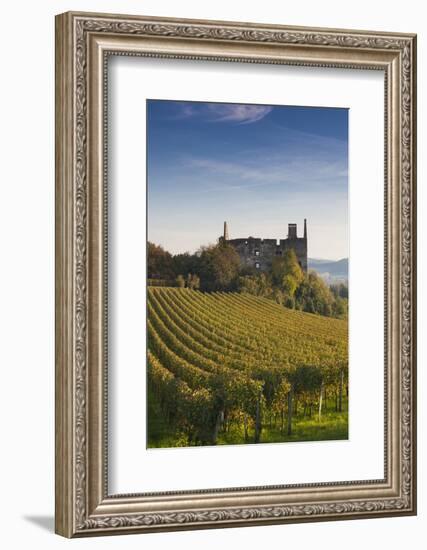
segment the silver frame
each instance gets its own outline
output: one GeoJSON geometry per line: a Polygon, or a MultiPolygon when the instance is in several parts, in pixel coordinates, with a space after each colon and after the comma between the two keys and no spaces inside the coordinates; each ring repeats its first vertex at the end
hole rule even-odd
{"type": "Polygon", "coordinates": [[[139,532],[404,515],[416,514],[416,369],[416,238],[415,193],[416,35],[277,26],[68,12],[56,17],[56,430],[56,532],[66,537],[139,532]],[[386,351],[385,378],[385,476],[382,480],[189,491],[109,496],[107,484],[107,430],[106,251],[107,59],[109,55],[131,55],[235,62],[289,64],[305,66],[382,70],[385,75],[385,169],[386,206],[385,213],[386,351]]]}

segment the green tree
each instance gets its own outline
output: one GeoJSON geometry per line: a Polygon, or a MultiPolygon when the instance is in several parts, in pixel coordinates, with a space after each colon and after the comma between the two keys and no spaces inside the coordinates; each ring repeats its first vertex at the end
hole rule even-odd
{"type": "Polygon", "coordinates": [[[247,275],[238,277],[237,288],[240,293],[245,293],[254,295],[258,295],[259,289],[258,279],[256,276],[247,275]]]}
{"type": "Polygon", "coordinates": [[[299,286],[295,294],[297,306],[304,311],[312,313],[316,313],[327,316],[331,316],[333,312],[334,297],[331,291],[324,281],[312,270],[299,286]]]}
{"type": "Polygon", "coordinates": [[[199,252],[200,262],[200,269],[198,273],[202,282],[202,289],[210,291],[217,290],[232,290],[236,285],[240,269],[240,258],[234,247],[223,242],[216,245],[201,248],[199,252]]]}
{"type": "Polygon", "coordinates": [[[273,258],[271,269],[271,273],[272,281],[273,285],[277,287],[281,287],[283,279],[286,274],[286,269],[284,257],[280,256],[277,256],[273,258]]]}
{"type": "Polygon", "coordinates": [[[175,278],[174,262],[171,254],[163,249],[162,247],[148,241],[147,250],[147,270],[148,278],[153,279],[162,279],[169,280],[175,278]]]}
{"type": "Polygon", "coordinates": [[[298,284],[304,279],[304,274],[298,262],[296,254],[294,250],[290,249],[291,250],[287,250],[283,256],[285,267],[285,275],[290,275],[296,280],[298,284]]]}
{"type": "Polygon", "coordinates": [[[271,271],[273,284],[278,286],[282,285],[284,277],[291,276],[299,284],[304,278],[304,274],[300,266],[295,252],[293,249],[289,249],[281,256],[277,256],[273,259],[271,271]]]}
{"type": "Polygon", "coordinates": [[[330,288],[332,292],[335,297],[339,297],[343,299],[348,299],[348,285],[343,283],[338,283],[340,284],[335,284],[330,286],[330,288]]]}
{"type": "Polygon", "coordinates": [[[240,276],[237,281],[237,290],[242,293],[246,293],[263,297],[273,297],[279,304],[280,302],[282,293],[278,289],[275,295],[271,283],[270,277],[265,272],[258,275],[250,275],[240,276]]]}
{"type": "Polygon", "coordinates": [[[200,267],[200,257],[196,254],[191,254],[187,252],[173,256],[173,262],[175,273],[178,274],[199,273],[200,267]]]}
{"type": "Polygon", "coordinates": [[[332,313],[334,317],[345,319],[348,315],[348,300],[340,297],[341,296],[337,296],[334,301],[332,309],[332,313]]]}
{"type": "Polygon", "coordinates": [[[298,282],[292,275],[288,274],[283,277],[282,284],[283,291],[287,297],[293,299],[293,298],[298,287],[298,282]]]}
{"type": "Polygon", "coordinates": [[[286,251],[283,256],[274,258],[271,270],[273,283],[278,289],[282,290],[285,296],[285,305],[291,303],[298,287],[304,279],[304,274],[299,264],[294,250],[291,249],[286,251]],[[286,300],[286,298],[290,298],[292,300],[286,300]]]}

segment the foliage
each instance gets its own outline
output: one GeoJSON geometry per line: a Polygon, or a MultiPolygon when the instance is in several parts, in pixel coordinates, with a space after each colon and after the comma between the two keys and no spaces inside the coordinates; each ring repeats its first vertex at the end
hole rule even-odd
{"type": "Polygon", "coordinates": [[[348,286],[342,283],[335,285],[331,285],[330,289],[335,299],[333,306],[333,316],[339,318],[348,318],[348,286]]]}
{"type": "Polygon", "coordinates": [[[181,274],[177,276],[175,282],[177,287],[180,288],[186,288],[198,290],[200,287],[200,278],[195,274],[188,273],[186,280],[181,274]]]}
{"type": "Polygon", "coordinates": [[[296,289],[303,280],[304,278],[304,274],[299,264],[294,250],[290,249],[285,252],[283,256],[278,256],[273,259],[271,272],[273,284],[277,287],[283,289],[288,296],[293,297],[296,289]]]}
{"type": "Polygon", "coordinates": [[[147,266],[148,278],[153,279],[161,279],[166,280],[175,278],[174,261],[172,255],[161,247],[150,242],[148,242],[147,251],[147,266]]]}
{"type": "Polygon", "coordinates": [[[187,276],[187,288],[197,290],[200,288],[200,277],[199,279],[198,275],[189,273],[187,276]]]}
{"type": "Polygon", "coordinates": [[[343,283],[338,283],[340,284],[335,284],[330,287],[331,291],[334,295],[335,297],[339,297],[343,299],[348,299],[348,286],[343,283]]]}
{"type": "Polygon", "coordinates": [[[286,251],[283,256],[274,257],[270,272],[257,272],[241,265],[240,258],[234,247],[222,241],[216,245],[201,247],[196,254],[183,253],[173,256],[160,247],[148,242],[148,273],[152,286],[165,286],[164,281],[174,281],[179,288],[200,289],[207,292],[224,291],[238,291],[242,293],[267,298],[290,309],[297,309],[307,312],[344,319],[348,317],[348,287],[342,283],[329,287],[313,270],[306,275],[302,270],[293,249],[286,251]]]}
{"type": "Polygon", "coordinates": [[[342,408],[343,394],[347,386],[347,321],[310,315],[285,308],[264,297],[256,297],[248,293],[202,292],[188,288],[171,288],[149,287],[148,292],[148,309],[149,389],[160,405],[163,414],[180,435],[181,445],[184,437],[188,445],[216,444],[230,426],[240,426],[245,440],[263,441],[267,421],[283,428],[285,415],[289,415],[292,423],[299,416],[298,406],[311,415],[312,408],[318,405],[321,391],[336,399],[337,409],[342,408]],[[288,407],[288,396],[292,389],[295,409],[288,407]]]}
{"type": "Polygon", "coordinates": [[[191,254],[187,252],[186,253],[178,254],[173,256],[173,262],[175,274],[177,275],[181,274],[185,278],[188,273],[198,274],[200,277],[200,254],[191,254]]]}
{"type": "Polygon", "coordinates": [[[183,276],[181,274],[177,276],[176,281],[176,286],[180,288],[185,288],[186,282],[183,276]]]}
{"type": "Polygon", "coordinates": [[[332,293],[322,278],[318,276],[315,272],[311,271],[299,286],[295,294],[296,306],[305,311],[313,313],[318,313],[327,316],[332,316],[332,308],[334,300],[332,293]]]}
{"type": "Polygon", "coordinates": [[[271,281],[269,277],[266,273],[262,273],[255,275],[245,275],[238,278],[237,284],[237,288],[240,292],[245,293],[252,294],[256,296],[265,297],[269,297],[273,294],[273,290],[271,285],[271,281]]]}
{"type": "Polygon", "coordinates": [[[232,290],[240,270],[240,258],[234,247],[223,242],[219,244],[201,248],[199,252],[200,264],[198,273],[202,282],[202,289],[207,291],[222,290],[232,290]]]}

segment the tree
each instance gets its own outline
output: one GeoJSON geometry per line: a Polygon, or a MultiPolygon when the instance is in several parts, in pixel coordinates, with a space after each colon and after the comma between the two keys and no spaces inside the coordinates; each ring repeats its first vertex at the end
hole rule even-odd
{"type": "Polygon", "coordinates": [[[282,305],[284,301],[284,296],[283,292],[279,289],[275,288],[273,291],[273,297],[276,303],[280,305],[282,305]]]}
{"type": "Polygon", "coordinates": [[[299,264],[294,250],[292,249],[286,251],[283,256],[274,258],[271,270],[273,283],[278,289],[282,290],[286,298],[290,298],[291,300],[285,300],[285,305],[291,303],[298,287],[304,279],[304,274],[299,264]]]}
{"type": "Polygon", "coordinates": [[[199,279],[198,275],[194,274],[193,277],[192,281],[193,289],[198,290],[200,287],[200,277],[199,279]]]}
{"type": "Polygon", "coordinates": [[[187,274],[186,283],[186,287],[188,288],[192,288],[192,274],[190,273],[187,274]]]}
{"type": "Polygon", "coordinates": [[[283,279],[286,274],[285,265],[285,259],[281,256],[276,256],[272,262],[271,270],[272,282],[274,286],[280,287],[282,283],[283,279]]]}
{"type": "Polygon", "coordinates": [[[261,273],[258,278],[259,292],[259,296],[265,297],[269,297],[272,293],[271,281],[266,273],[261,273]]]}
{"type": "Polygon", "coordinates": [[[183,253],[179,254],[173,256],[173,261],[175,273],[178,274],[199,273],[200,267],[200,257],[196,254],[191,254],[188,252],[183,253]]]}
{"type": "Polygon", "coordinates": [[[200,289],[207,292],[224,291],[237,291],[271,299],[277,303],[291,309],[297,309],[312,313],[344,319],[348,317],[348,286],[342,282],[330,287],[313,271],[306,275],[299,264],[295,251],[291,249],[285,251],[283,255],[274,257],[271,268],[268,272],[258,270],[253,267],[242,265],[239,254],[233,246],[222,240],[218,244],[202,247],[194,254],[186,253],[173,256],[161,247],[150,242],[148,244],[148,279],[162,279],[164,285],[174,280],[176,285],[181,288],[200,289]]]}
{"type": "Polygon", "coordinates": [[[298,307],[304,311],[312,313],[316,313],[327,316],[332,316],[333,310],[334,298],[331,291],[324,281],[312,270],[300,285],[296,291],[295,296],[298,307]]]}
{"type": "Polygon", "coordinates": [[[224,242],[219,243],[219,244],[201,248],[199,252],[200,262],[200,268],[198,274],[202,282],[202,289],[207,291],[222,290],[232,290],[236,285],[240,269],[240,258],[234,247],[224,242]]]}
{"type": "Polygon", "coordinates": [[[258,295],[259,290],[258,279],[256,276],[247,275],[238,277],[237,288],[240,293],[245,293],[254,295],[258,295]]]}
{"type": "Polygon", "coordinates": [[[334,317],[341,318],[347,318],[348,314],[348,300],[346,299],[341,298],[340,296],[336,296],[335,299],[332,309],[332,313],[334,317]]]}
{"type": "Polygon", "coordinates": [[[343,283],[338,283],[340,284],[335,284],[330,286],[330,288],[333,294],[336,298],[339,297],[343,299],[348,299],[348,285],[343,283]]]}
{"type": "Polygon", "coordinates": [[[272,408],[274,412],[278,412],[280,416],[281,421],[280,426],[281,431],[284,432],[285,414],[285,409],[288,408],[288,415],[287,419],[288,429],[288,435],[290,435],[292,430],[291,421],[292,411],[289,407],[289,403],[292,399],[292,395],[290,396],[289,394],[291,390],[291,385],[285,376],[281,381],[279,385],[276,390],[272,404],[272,408]]]}
{"type": "Polygon", "coordinates": [[[187,276],[187,288],[192,289],[199,289],[200,287],[200,279],[196,274],[192,274],[190,272],[187,276]]]}
{"type": "Polygon", "coordinates": [[[291,298],[292,300],[298,287],[298,282],[292,275],[288,274],[283,277],[282,284],[283,291],[287,297],[291,298]]]}
{"type": "Polygon", "coordinates": [[[185,288],[185,281],[184,277],[180,274],[181,275],[178,275],[176,279],[176,283],[179,288],[185,288]]]}
{"type": "MultiPolygon", "coordinates": [[[[290,384],[290,389],[288,395],[288,427],[287,432],[290,436],[292,432],[292,426],[293,402],[294,396],[299,394],[308,396],[309,405],[310,413],[311,414],[312,399],[311,395],[316,392],[320,396],[323,389],[323,377],[322,373],[318,367],[310,365],[300,365],[289,372],[288,377],[290,384]]],[[[319,398],[319,420],[321,415],[321,402],[319,398]]]]}
{"type": "Polygon", "coordinates": [[[171,254],[163,249],[162,247],[148,241],[147,252],[147,270],[149,279],[164,279],[169,280],[175,278],[174,262],[171,254]]]}
{"type": "Polygon", "coordinates": [[[285,275],[290,275],[296,280],[298,284],[301,283],[304,278],[304,274],[298,262],[296,254],[294,250],[290,249],[291,250],[287,250],[283,256],[285,268],[285,275]]]}
{"type": "Polygon", "coordinates": [[[280,304],[282,299],[282,294],[280,290],[277,290],[275,295],[272,286],[270,277],[264,273],[256,275],[249,275],[241,276],[238,278],[236,286],[238,291],[242,293],[246,293],[263,297],[273,297],[280,304]]]}

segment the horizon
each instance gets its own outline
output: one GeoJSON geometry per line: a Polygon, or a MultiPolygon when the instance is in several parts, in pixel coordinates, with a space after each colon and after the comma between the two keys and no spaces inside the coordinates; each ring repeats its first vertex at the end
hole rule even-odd
{"type": "Polygon", "coordinates": [[[163,247],[173,255],[186,252],[195,253],[200,247],[216,243],[222,234],[223,222],[227,219],[230,239],[247,237],[283,239],[287,237],[288,223],[298,222],[298,234],[302,236],[303,220],[307,219],[309,257],[337,261],[348,257],[348,109],[331,108],[235,104],[181,101],[147,100],[148,240],[163,247]]]}
{"type": "MultiPolygon", "coordinates": [[[[331,262],[331,263],[338,262],[344,260],[349,260],[349,257],[342,257],[337,259],[327,258],[312,257],[308,256],[306,261],[321,261],[326,263],[331,262]]],[[[163,246],[161,244],[148,240],[147,243],[149,242],[154,245],[159,246],[160,246],[166,251],[164,252],[168,252],[173,256],[174,256],[178,254],[188,254],[192,255],[196,253],[200,248],[192,252],[188,250],[187,250],[183,252],[179,252],[175,254],[171,252],[163,246]]],[[[210,243],[206,245],[200,245],[203,246],[210,246],[218,243],[210,243]]]]}

